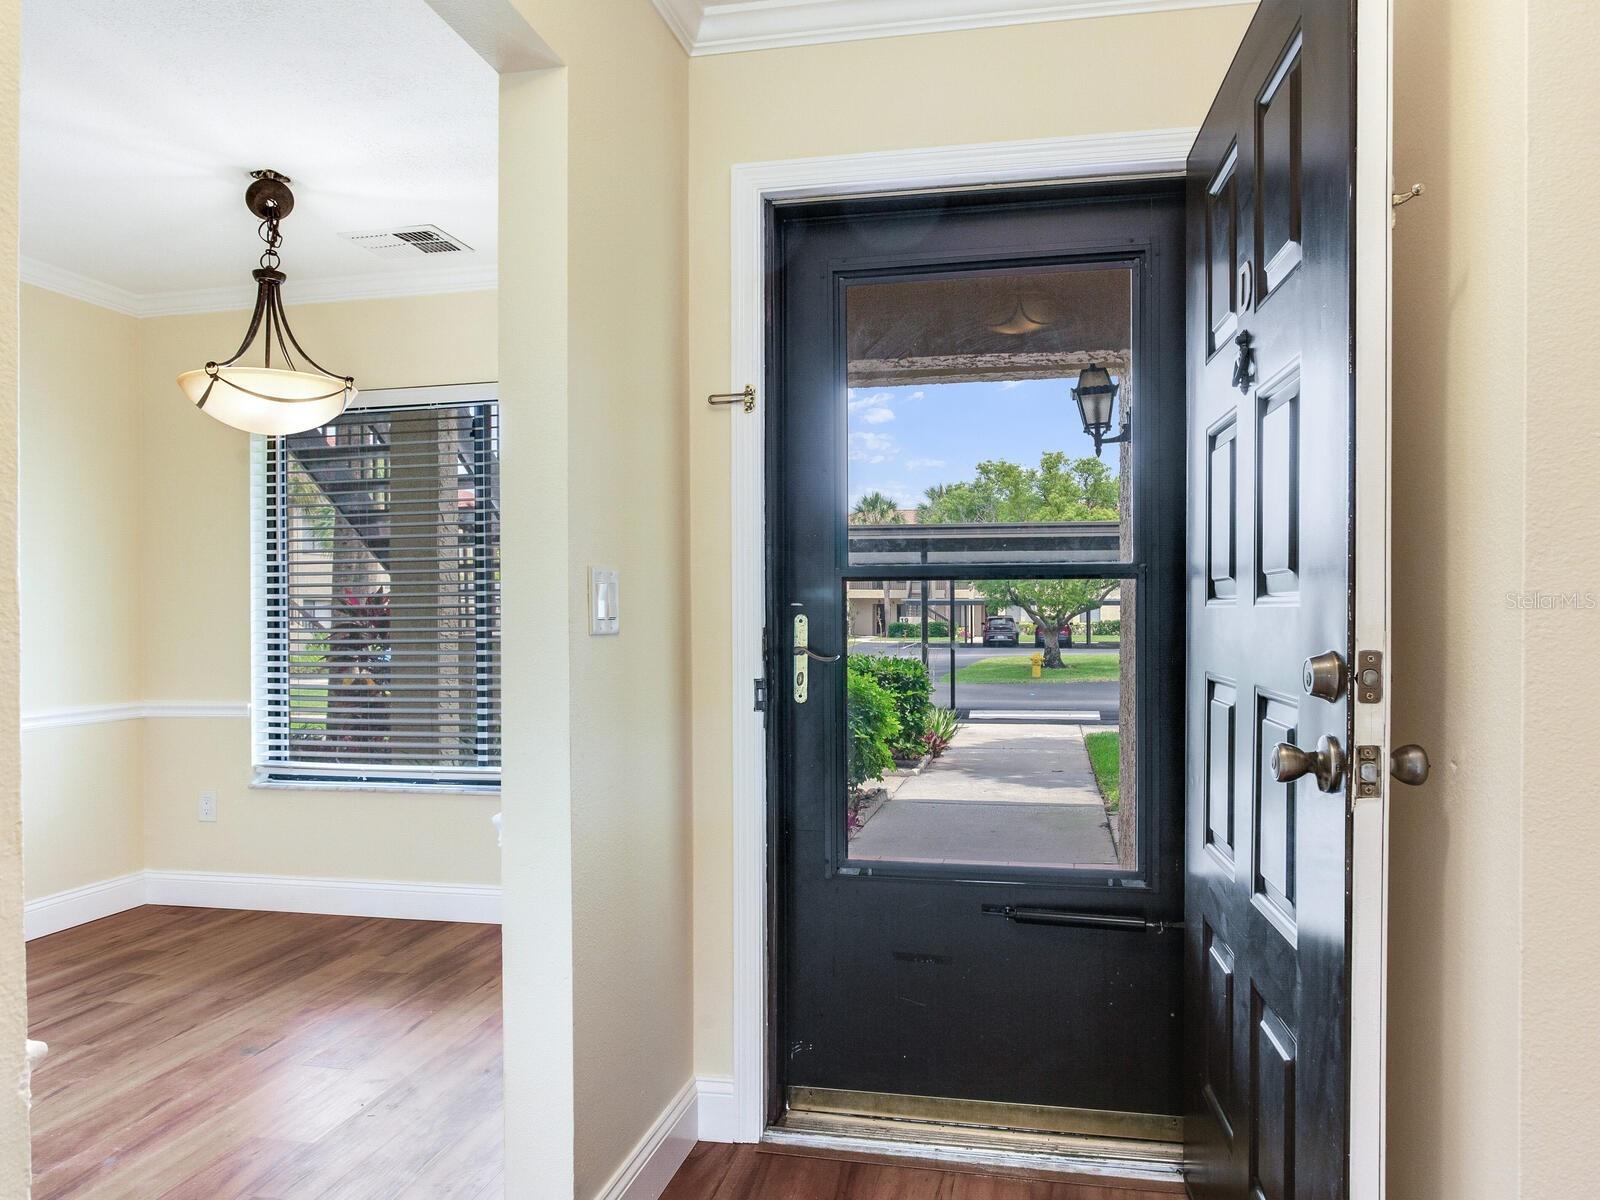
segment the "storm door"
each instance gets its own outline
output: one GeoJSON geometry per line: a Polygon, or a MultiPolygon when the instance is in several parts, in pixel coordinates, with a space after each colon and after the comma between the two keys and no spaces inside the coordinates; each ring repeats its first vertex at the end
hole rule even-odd
{"type": "Polygon", "coordinates": [[[1181,1088],[1183,527],[1183,199],[1177,182],[785,206],[775,209],[774,373],[768,392],[772,769],[780,846],[775,1109],[795,1118],[860,1114],[1039,1129],[1151,1143],[1180,1139],[1181,1088]]]}

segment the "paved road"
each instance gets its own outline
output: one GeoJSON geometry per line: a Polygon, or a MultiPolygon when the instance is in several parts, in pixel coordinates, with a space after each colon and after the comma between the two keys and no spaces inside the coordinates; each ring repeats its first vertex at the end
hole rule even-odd
{"type": "Polygon", "coordinates": [[[891,780],[891,796],[851,841],[850,856],[858,860],[934,861],[979,865],[1038,866],[1108,865],[1117,862],[1103,801],[1091,769],[1080,724],[1004,722],[963,723],[947,752],[918,774],[891,780]]]}
{"type": "MultiPolygon", "coordinates": [[[[1120,686],[1116,681],[1076,683],[955,684],[955,702],[952,706],[949,678],[950,651],[947,644],[930,646],[930,666],[934,681],[933,702],[966,710],[1005,710],[1095,712],[1101,720],[1114,722],[1118,719],[1120,686]]],[[[1026,659],[1035,649],[1028,645],[1016,648],[957,645],[955,652],[956,670],[983,658],[1016,656],[1026,659]]],[[[920,643],[857,642],[851,646],[851,654],[896,654],[902,657],[920,657],[920,643]]],[[[1098,647],[1075,647],[1062,652],[1067,659],[1114,652],[1098,647]]]]}

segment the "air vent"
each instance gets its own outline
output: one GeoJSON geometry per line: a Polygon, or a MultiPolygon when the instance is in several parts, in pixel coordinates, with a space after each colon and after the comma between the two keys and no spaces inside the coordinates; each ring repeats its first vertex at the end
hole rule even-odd
{"type": "Polygon", "coordinates": [[[472,248],[433,225],[419,225],[393,230],[345,233],[341,236],[383,258],[408,258],[418,256],[470,252],[472,248]]]}

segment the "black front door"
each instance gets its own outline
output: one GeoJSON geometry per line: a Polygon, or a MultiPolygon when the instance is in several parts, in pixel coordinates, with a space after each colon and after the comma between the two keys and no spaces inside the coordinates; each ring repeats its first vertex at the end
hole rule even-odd
{"type": "Polygon", "coordinates": [[[1348,771],[1337,770],[1351,743],[1351,616],[1353,392],[1352,352],[1353,29],[1348,3],[1268,0],[1261,5],[1189,159],[1189,499],[1186,970],[1190,1108],[1186,1125],[1191,1186],[1198,1197],[1304,1200],[1345,1196],[1349,1132],[1348,771]]]}
{"type": "Polygon", "coordinates": [[[1183,199],[1176,182],[776,208],[773,213],[775,319],[768,412],[773,766],[779,866],[774,1104],[915,1113],[905,1096],[1035,1106],[1041,1127],[1176,1139],[1181,1098],[1182,809],[1183,199]],[[1106,407],[1099,448],[1084,420],[1106,407]]]}

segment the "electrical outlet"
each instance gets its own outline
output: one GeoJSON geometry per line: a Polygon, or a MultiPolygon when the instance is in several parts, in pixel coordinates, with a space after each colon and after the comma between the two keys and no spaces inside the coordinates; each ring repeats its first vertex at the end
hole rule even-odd
{"type": "Polygon", "coordinates": [[[199,794],[198,811],[198,820],[202,822],[217,822],[217,794],[213,791],[204,791],[199,794]]]}

